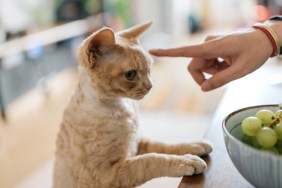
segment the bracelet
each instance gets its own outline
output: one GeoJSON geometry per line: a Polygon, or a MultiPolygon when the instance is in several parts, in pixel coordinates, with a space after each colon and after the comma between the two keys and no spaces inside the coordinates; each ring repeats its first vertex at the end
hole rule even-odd
{"type": "Polygon", "coordinates": [[[273,51],[270,57],[273,57],[279,55],[280,51],[280,41],[276,33],[269,27],[263,24],[255,24],[253,27],[253,28],[261,30],[268,38],[270,41],[272,45],[273,49],[273,51]]]}
{"type": "MultiPolygon", "coordinates": [[[[280,15],[281,16],[277,15],[275,16],[274,16],[270,18],[269,19],[269,20],[282,21],[282,16],[280,15]]],[[[280,55],[282,55],[282,46],[280,46],[280,55]]]]}

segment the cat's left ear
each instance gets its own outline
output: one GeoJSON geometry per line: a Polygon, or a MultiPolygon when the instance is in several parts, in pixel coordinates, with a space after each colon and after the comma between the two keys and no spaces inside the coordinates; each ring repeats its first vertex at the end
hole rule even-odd
{"type": "Polygon", "coordinates": [[[150,21],[145,23],[129,28],[130,29],[123,30],[117,33],[118,35],[122,37],[130,40],[134,40],[138,41],[142,34],[151,26],[152,22],[153,21],[150,21]]]}
{"type": "Polygon", "coordinates": [[[87,47],[89,52],[93,53],[95,56],[102,55],[107,52],[110,51],[115,44],[115,36],[114,31],[109,28],[105,27],[90,36],[89,42],[87,47]]]}

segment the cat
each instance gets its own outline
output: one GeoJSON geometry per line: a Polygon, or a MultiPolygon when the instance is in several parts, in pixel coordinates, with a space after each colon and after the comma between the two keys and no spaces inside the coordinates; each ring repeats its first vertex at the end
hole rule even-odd
{"type": "Polygon", "coordinates": [[[57,139],[57,148],[53,179],[53,188],[129,188],[138,186],[151,179],[164,176],[177,177],[202,173],[206,168],[206,163],[199,156],[206,155],[212,151],[212,145],[205,141],[193,143],[169,145],[140,138],[138,134],[138,109],[134,102],[143,98],[152,89],[152,83],[150,79],[150,72],[153,61],[152,57],[140,46],[140,38],[144,31],[149,28],[152,22],[148,22],[117,32],[107,27],[101,28],[84,40],[78,48],[77,57],[79,73],[79,78],[77,86],[63,115],[63,119],[57,139]]]}

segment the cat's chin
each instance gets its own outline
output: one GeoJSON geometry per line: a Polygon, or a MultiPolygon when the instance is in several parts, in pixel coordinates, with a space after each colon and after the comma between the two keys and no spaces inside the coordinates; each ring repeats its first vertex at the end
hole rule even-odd
{"type": "Polygon", "coordinates": [[[136,100],[140,100],[144,98],[146,96],[142,96],[134,98],[136,100]]]}

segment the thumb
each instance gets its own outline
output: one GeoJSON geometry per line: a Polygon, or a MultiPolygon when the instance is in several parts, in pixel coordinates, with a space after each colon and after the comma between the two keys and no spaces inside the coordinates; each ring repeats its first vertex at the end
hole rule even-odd
{"type": "MultiPolygon", "coordinates": [[[[228,68],[227,68],[222,71],[215,74],[210,78],[204,81],[201,85],[201,87],[202,91],[209,91],[220,87],[232,81],[247,75],[242,72],[242,68],[240,68],[239,64],[235,62],[234,63],[234,64],[228,68]]],[[[239,58],[238,61],[240,61],[239,58]]]]}

